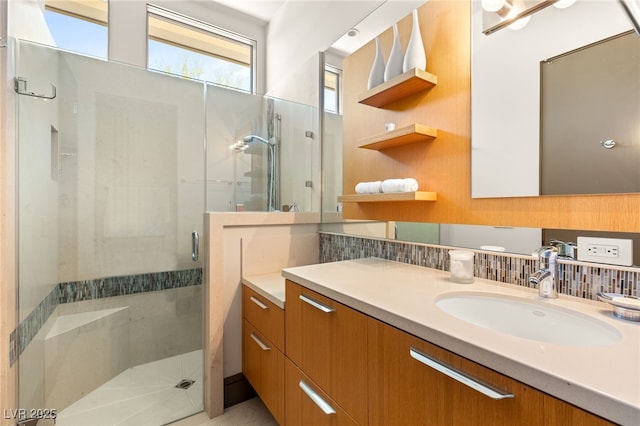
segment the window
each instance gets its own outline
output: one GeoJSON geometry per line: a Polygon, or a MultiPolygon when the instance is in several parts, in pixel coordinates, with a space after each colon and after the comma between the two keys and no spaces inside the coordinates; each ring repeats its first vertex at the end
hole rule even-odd
{"type": "Polygon", "coordinates": [[[108,55],[108,2],[100,0],[45,0],[45,20],[57,47],[67,50],[106,59],[108,55]]]}
{"type": "Polygon", "coordinates": [[[325,65],[324,92],[324,111],[338,114],[341,113],[341,70],[329,65],[325,65]]]}
{"type": "Polygon", "coordinates": [[[200,21],[192,19],[158,7],[148,5],[148,51],[147,68],[210,82],[245,91],[255,92],[255,41],[229,32],[200,21]]]}

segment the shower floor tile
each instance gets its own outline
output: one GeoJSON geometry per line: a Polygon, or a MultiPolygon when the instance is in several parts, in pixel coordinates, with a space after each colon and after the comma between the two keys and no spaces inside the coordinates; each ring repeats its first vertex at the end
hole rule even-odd
{"type": "Polygon", "coordinates": [[[59,413],[56,424],[62,426],[158,426],[203,411],[203,390],[202,349],[131,368],[126,370],[59,413]],[[174,387],[183,379],[196,380],[188,389],[179,389],[174,387]]]}

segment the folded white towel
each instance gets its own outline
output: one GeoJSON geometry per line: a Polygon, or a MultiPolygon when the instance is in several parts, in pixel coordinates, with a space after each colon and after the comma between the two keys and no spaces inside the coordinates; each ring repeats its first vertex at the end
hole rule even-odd
{"type": "Polygon", "coordinates": [[[382,192],[381,189],[382,181],[374,181],[372,182],[361,182],[356,185],[355,190],[356,194],[373,194],[382,192]]]}
{"type": "Polygon", "coordinates": [[[405,178],[403,179],[387,179],[383,181],[381,186],[382,192],[386,193],[399,192],[414,192],[418,190],[418,182],[413,178],[405,178]]]}

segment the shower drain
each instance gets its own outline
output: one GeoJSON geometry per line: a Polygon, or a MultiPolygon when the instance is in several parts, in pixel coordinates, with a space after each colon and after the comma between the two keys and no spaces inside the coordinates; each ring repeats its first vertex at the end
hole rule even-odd
{"type": "Polygon", "coordinates": [[[194,380],[184,379],[183,378],[175,387],[175,388],[187,390],[195,381],[194,380]]]}

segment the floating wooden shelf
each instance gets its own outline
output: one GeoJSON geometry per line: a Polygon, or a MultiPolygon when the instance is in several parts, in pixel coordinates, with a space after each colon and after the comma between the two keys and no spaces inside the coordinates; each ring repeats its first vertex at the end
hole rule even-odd
{"type": "Polygon", "coordinates": [[[345,203],[374,202],[412,201],[437,201],[437,193],[431,192],[415,191],[417,192],[384,193],[376,194],[358,194],[338,196],[338,201],[345,203]]]}
{"type": "Polygon", "coordinates": [[[367,105],[380,108],[401,99],[431,88],[437,84],[437,76],[416,68],[414,68],[375,87],[360,95],[357,102],[367,105]]]}
{"type": "Polygon", "coordinates": [[[380,150],[396,146],[431,140],[437,137],[437,129],[432,128],[421,124],[414,124],[362,139],[361,138],[359,148],[376,150],[380,150]]]}

